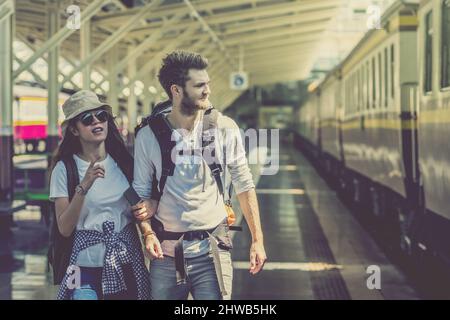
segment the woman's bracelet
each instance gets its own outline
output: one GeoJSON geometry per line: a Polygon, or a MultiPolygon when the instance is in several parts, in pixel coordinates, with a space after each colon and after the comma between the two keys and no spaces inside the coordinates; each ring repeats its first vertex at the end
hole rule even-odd
{"type": "Polygon", "coordinates": [[[87,194],[87,190],[80,184],[76,186],[75,191],[77,193],[82,195],[86,195],[87,194]]]}

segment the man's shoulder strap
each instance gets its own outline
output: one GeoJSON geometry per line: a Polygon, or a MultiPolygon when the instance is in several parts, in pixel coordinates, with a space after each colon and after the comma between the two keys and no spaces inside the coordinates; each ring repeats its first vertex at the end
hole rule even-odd
{"type": "MultiPolygon", "coordinates": [[[[162,194],[168,176],[173,176],[175,168],[175,164],[172,160],[171,153],[176,145],[176,142],[172,140],[172,130],[161,112],[153,116],[147,117],[147,123],[157,139],[161,153],[162,169],[160,181],[155,183],[156,179],[153,176],[152,194],[152,198],[159,200],[162,194]],[[157,184],[160,186],[158,191],[157,184]]],[[[210,109],[206,110],[203,116],[202,139],[202,154],[207,148],[214,159],[214,161],[207,161],[209,167],[218,186],[220,194],[223,195],[223,184],[220,176],[222,169],[220,161],[216,158],[214,129],[217,128],[218,110],[212,107],[210,109]]]]}
{"type": "Polygon", "coordinates": [[[73,156],[68,156],[70,157],[64,158],[62,160],[65,166],[67,175],[67,187],[68,191],[69,201],[71,201],[75,193],[75,189],[76,187],[79,183],[79,178],[77,166],[73,156]]]}
{"type": "Polygon", "coordinates": [[[203,118],[202,145],[202,153],[204,158],[205,151],[208,151],[208,155],[211,155],[211,159],[207,159],[207,163],[216,182],[220,194],[224,196],[223,184],[221,178],[222,167],[216,153],[215,146],[215,134],[218,132],[215,130],[218,126],[218,110],[212,107],[205,111],[203,118]]]}
{"type": "Polygon", "coordinates": [[[161,177],[159,183],[159,191],[157,187],[156,176],[153,177],[152,194],[153,199],[159,200],[161,196],[168,176],[173,176],[175,168],[175,164],[172,160],[171,156],[174,149],[176,145],[176,141],[172,141],[172,130],[169,125],[164,118],[164,114],[157,114],[157,115],[150,117],[148,121],[148,124],[156,138],[158,142],[160,148],[161,156],[161,167],[162,165],[161,177]]]}
{"type": "Polygon", "coordinates": [[[207,109],[204,114],[203,117],[203,132],[213,129],[217,128],[218,110],[212,107],[208,109],[207,109]]]}

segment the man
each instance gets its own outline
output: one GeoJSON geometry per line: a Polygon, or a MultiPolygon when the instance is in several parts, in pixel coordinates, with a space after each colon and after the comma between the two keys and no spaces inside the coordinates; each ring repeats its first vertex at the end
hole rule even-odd
{"type": "MultiPolygon", "coordinates": [[[[162,116],[165,123],[170,130],[177,150],[192,150],[187,156],[185,152],[170,159],[176,162],[171,174],[166,174],[162,181],[163,155],[166,150],[161,148],[155,133],[155,126],[144,126],[137,134],[135,143],[134,188],[144,201],[149,213],[145,214],[134,213],[140,221],[146,247],[151,257],[150,274],[153,299],[169,299],[173,300],[186,299],[190,292],[194,299],[231,299],[232,269],[230,254],[231,243],[226,225],[227,214],[222,193],[202,153],[203,122],[209,115],[210,80],[206,69],[208,65],[207,60],[200,55],[182,51],[177,51],[169,54],[164,60],[158,76],[161,84],[167,93],[172,103],[172,109],[167,116],[162,116]],[[149,219],[153,213],[156,213],[150,224],[149,219]],[[160,190],[154,187],[159,184],[160,190]]],[[[221,168],[229,171],[239,202],[252,235],[252,242],[250,250],[250,274],[257,274],[262,268],[266,259],[255,188],[247,162],[239,130],[235,122],[215,110],[217,115],[216,123],[217,127],[213,154],[219,159],[233,159],[225,163],[221,161],[221,168]]]]}

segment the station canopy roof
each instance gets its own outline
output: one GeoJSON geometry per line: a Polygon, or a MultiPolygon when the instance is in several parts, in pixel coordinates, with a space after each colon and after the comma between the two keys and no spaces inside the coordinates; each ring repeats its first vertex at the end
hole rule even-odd
{"type": "MultiPolygon", "coordinates": [[[[72,30],[60,45],[60,79],[64,87],[78,89],[83,63],[91,66],[93,87],[99,93],[109,91],[108,74],[111,70],[110,53],[115,47],[119,56],[114,70],[122,75],[121,95],[129,95],[130,81],[135,85],[135,90],[144,90],[145,77],[150,77],[150,91],[161,92],[156,76],[162,57],[172,50],[181,49],[202,53],[210,61],[209,74],[213,82],[213,89],[225,96],[229,91],[230,73],[243,70],[248,74],[250,86],[305,79],[309,76],[312,68],[318,57],[322,38],[332,27],[336,17],[348,1],[340,0],[154,0],[129,1],[108,0],[59,0],[17,0],[16,4],[16,22],[14,50],[16,54],[14,69],[31,56],[33,52],[48,41],[48,9],[56,5],[60,16],[60,29],[67,28],[69,16],[66,10],[70,5],[79,5],[82,20],[90,15],[89,42],[90,48],[86,59],[80,59],[80,38],[83,30],[72,30]],[[137,62],[137,73],[130,79],[127,72],[128,61],[134,58],[137,62]]],[[[46,54],[33,64],[34,72],[25,71],[21,76],[35,77],[37,72],[39,80],[46,81],[46,76],[42,69],[45,65],[46,54]]]]}

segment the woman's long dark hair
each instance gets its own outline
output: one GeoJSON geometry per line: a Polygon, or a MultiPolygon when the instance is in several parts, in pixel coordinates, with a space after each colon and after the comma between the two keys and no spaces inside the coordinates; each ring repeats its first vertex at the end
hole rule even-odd
{"type": "MultiPolygon", "coordinates": [[[[105,147],[106,153],[110,155],[116,162],[130,183],[133,178],[133,172],[134,162],[133,158],[127,149],[115,122],[111,114],[108,118],[108,133],[105,142],[105,147]]],[[[77,119],[75,118],[69,122],[65,135],[60,145],[56,150],[52,159],[52,163],[50,173],[52,172],[57,162],[61,160],[70,158],[75,154],[81,153],[82,150],[79,138],[71,133],[70,126],[75,127],[77,119]]]]}

